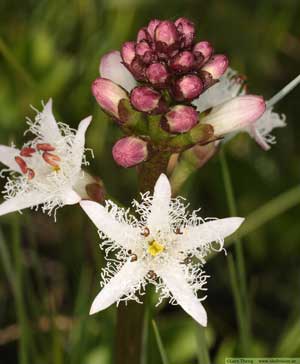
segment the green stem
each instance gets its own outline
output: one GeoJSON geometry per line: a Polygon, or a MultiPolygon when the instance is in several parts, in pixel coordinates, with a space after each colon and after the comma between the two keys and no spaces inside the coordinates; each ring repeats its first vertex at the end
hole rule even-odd
{"type": "Polygon", "coordinates": [[[206,340],[205,333],[205,328],[199,325],[197,325],[197,329],[196,333],[197,337],[197,349],[198,363],[201,364],[210,364],[210,358],[206,340]]]}
{"type": "Polygon", "coordinates": [[[155,321],[153,320],[152,319],[152,324],[154,333],[158,347],[160,353],[161,359],[163,364],[169,364],[169,363],[164,347],[158,328],[155,321]]]}
{"type": "MultiPolygon", "coordinates": [[[[144,326],[145,304],[139,304],[135,302],[128,302],[126,307],[124,304],[120,304],[117,310],[117,335],[116,339],[117,345],[116,364],[140,364],[142,355],[143,341],[143,333],[146,329],[144,326]]],[[[147,191],[152,191],[157,180],[161,173],[166,173],[169,158],[169,154],[165,154],[157,153],[148,161],[144,163],[138,168],[139,186],[139,190],[142,194],[147,191]]]]}
{"type": "MultiPolygon", "coordinates": [[[[239,302],[240,300],[243,310],[243,314],[242,316],[238,314],[238,318],[242,345],[242,350],[246,356],[246,351],[250,349],[250,318],[247,294],[247,290],[246,277],[244,257],[242,243],[240,239],[237,239],[235,243],[236,263],[237,267],[233,271],[237,273],[237,286],[235,290],[236,294],[234,294],[236,305],[238,307],[240,303],[239,302]]],[[[220,152],[220,157],[222,173],[226,195],[229,211],[231,216],[237,216],[237,209],[235,201],[232,183],[230,174],[225,154],[224,148],[222,148],[220,152]]],[[[234,265],[233,259],[231,264],[234,265]]]]}

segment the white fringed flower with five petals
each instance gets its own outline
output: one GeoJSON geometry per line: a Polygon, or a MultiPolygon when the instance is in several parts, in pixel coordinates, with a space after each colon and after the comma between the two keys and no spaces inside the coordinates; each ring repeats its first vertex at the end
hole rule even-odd
{"type": "Polygon", "coordinates": [[[82,164],[87,164],[84,154],[85,133],[91,121],[91,117],[88,117],[81,121],[77,131],[70,128],[68,125],[56,122],[52,112],[52,101],[51,98],[40,113],[38,110],[34,122],[28,119],[29,131],[36,136],[33,140],[25,144],[21,150],[14,147],[0,145],[0,161],[8,167],[1,172],[7,171],[11,173],[7,181],[4,191],[6,201],[0,205],[0,215],[2,215],[30,207],[34,207],[42,204],[43,212],[48,211],[49,215],[55,209],[64,205],[78,203],[81,199],[80,192],[85,179],[92,178],[83,172],[81,168],[82,164]]]}
{"type": "Polygon", "coordinates": [[[105,207],[92,201],[80,201],[81,206],[99,230],[100,237],[104,240],[101,246],[106,252],[108,263],[102,274],[102,282],[103,288],[93,302],[90,313],[92,314],[105,309],[115,302],[132,299],[139,302],[139,297],[147,283],[152,283],[160,293],[160,303],[163,298],[170,298],[171,302],[178,304],[201,325],[207,326],[207,314],[201,302],[204,298],[197,298],[197,291],[204,290],[207,276],[203,270],[206,256],[211,249],[223,250],[224,238],[236,231],[243,221],[243,218],[236,217],[217,220],[204,220],[197,216],[197,210],[188,216],[182,197],[171,199],[171,188],[167,177],[163,173],[156,183],[153,196],[148,192],[142,195],[142,202],[133,201],[133,206],[140,219],[129,215],[129,211],[118,207],[112,201],[107,201],[105,207]],[[112,251],[116,253],[114,257],[109,257],[112,251]],[[213,246],[214,241],[217,245],[213,246]]]}

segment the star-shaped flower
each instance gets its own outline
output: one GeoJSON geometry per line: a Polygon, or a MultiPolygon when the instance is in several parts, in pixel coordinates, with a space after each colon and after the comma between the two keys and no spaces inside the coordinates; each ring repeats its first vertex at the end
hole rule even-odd
{"type": "Polygon", "coordinates": [[[51,98],[40,113],[38,110],[34,121],[27,120],[29,127],[28,131],[35,135],[34,139],[24,145],[22,149],[0,145],[0,161],[8,167],[4,170],[12,173],[6,183],[4,192],[6,200],[0,206],[0,215],[36,206],[42,204],[42,209],[50,214],[53,210],[64,205],[77,203],[81,200],[83,186],[92,177],[82,171],[81,166],[87,163],[84,155],[85,133],[91,121],[91,116],[81,121],[77,131],[62,123],[57,123],[52,112],[52,102],[51,98]]]}
{"type": "MultiPolygon", "coordinates": [[[[235,98],[239,95],[246,95],[246,91],[243,85],[244,81],[235,70],[228,68],[225,74],[220,78],[219,82],[214,85],[193,102],[198,111],[202,112],[208,109],[216,107],[221,104],[229,101],[235,98]]],[[[266,109],[262,115],[253,123],[242,128],[240,131],[248,132],[251,137],[265,150],[270,150],[270,144],[275,144],[275,137],[270,134],[273,129],[286,126],[285,119],[285,115],[281,115],[277,113],[273,112],[273,107],[266,109]]]]}
{"type": "Polygon", "coordinates": [[[105,207],[92,201],[80,201],[81,206],[99,230],[100,236],[104,240],[100,246],[106,251],[108,262],[102,274],[103,282],[103,288],[93,302],[90,313],[92,314],[105,309],[114,303],[123,300],[135,300],[139,302],[139,297],[147,283],[152,283],[160,293],[159,304],[163,298],[170,298],[170,302],[178,304],[201,325],[207,326],[207,314],[201,302],[204,298],[197,298],[197,291],[204,290],[207,276],[203,270],[206,256],[211,249],[222,250],[225,237],[232,234],[240,226],[244,219],[237,217],[227,218],[218,220],[204,219],[198,216],[196,210],[189,216],[182,198],[171,198],[171,188],[167,177],[163,173],[156,183],[153,196],[148,192],[142,195],[142,202],[133,201],[133,207],[140,216],[139,220],[124,209],[117,206],[112,201],[107,201],[105,207]],[[110,256],[112,252],[116,253],[114,257],[110,256]]]}

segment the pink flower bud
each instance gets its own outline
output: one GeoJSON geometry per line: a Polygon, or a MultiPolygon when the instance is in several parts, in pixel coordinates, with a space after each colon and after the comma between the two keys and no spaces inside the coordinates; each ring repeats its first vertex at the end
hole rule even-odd
{"type": "Polygon", "coordinates": [[[211,44],[209,42],[205,41],[201,41],[201,42],[196,43],[193,49],[194,54],[195,53],[199,53],[204,57],[203,62],[204,63],[206,63],[209,59],[213,53],[213,48],[211,44]]]}
{"type": "Polygon", "coordinates": [[[161,51],[167,51],[175,46],[179,39],[179,35],[175,26],[173,22],[169,21],[162,21],[156,28],[155,33],[155,37],[156,47],[161,51]]]}
{"type": "Polygon", "coordinates": [[[199,113],[195,109],[195,108],[191,106],[181,105],[176,105],[170,109],[168,113],[165,114],[162,120],[161,124],[162,128],[172,133],[183,133],[188,131],[196,125],[198,121],[198,117],[199,113]]]}
{"type": "Polygon", "coordinates": [[[167,69],[165,65],[161,63],[153,63],[148,67],[146,71],[146,75],[150,83],[157,86],[163,86],[166,82],[169,76],[168,70],[167,69]]]}
{"type": "Polygon", "coordinates": [[[144,40],[142,41],[138,43],[137,42],[136,49],[136,54],[140,56],[143,56],[146,52],[151,51],[151,49],[147,41],[144,40]]]}
{"type": "Polygon", "coordinates": [[[212,77],[215,80],[219,79],[225,72],[228,67],[228,63],[229,63],[228,59],[225,55],[219,54],[212,56],[210,60],[206,63],[202,69],[202,71],[205,71],[209,73],[212,77]]]}
{"type": "Polygon", "coordinates": [[[134,77],[139,81],[144,81],[146,80],[145,71],[146,71],[146,67],[142,61],[139,57],[135,57],[131,64],[129,68],[134,77]]]}
{"type": "Polygon", "coordinates": [[[147,28],[143,27],[145,28],[143,28],[138,31],[137,38],[137,42],[139,42],[144,41],[144,40],[148,42],[152,40],[150,34],[148,32],[147,28]]]}
{"type": "Polygon", "coordinates": [[[159,113],[163,111],[162,108],[163,110],[164,103],[163,103],[161,94],[158,92],[149,87],[145,86],[140,86],[133,89],[130,96],[132,106],[137,110],[139,111],[153,113],[159,113]]]}
{"type": "Polygon", "coordinates": [[[195,59],[193,53],[189,51],[184,51],[179,53],[171,60],[170,65],[170,67],[174,70],[178,72],[186,72],[190,70],[191,70],[194,65],[195,59]]]}
{"type": "Polygon", "coordinates": [[[160,20],[154,19],[150,21],[147,28],[148,34],[150,35],[152,39],[154,39],[155,33],[155,31],[157,27],[161,22],[160,20]]]}
{"type": "Polygon", "coordinates": [[[121,55],[124,63],[126,64],[124,65],[130,66],[132,62],[136,55],[135,48],[135,42],[125,42],[122,47],[121,51],[121,55]]]}
{"type": "Polygon", "coordinates": [[[118,111],[118,105],[121,99],[128,99],[127,93],[119,86],[114,83],[110,80],[103,78],[98,78],[93,82],[92,87],[92,92],[98,103],[102,109],[114,117],[119,118],[118,111]]]}
{"type": "Polygon", "coordinates": [[[255,95],[245,95],[236,97],[213,108],[209,114],[202,119],[202,122],[212,125],[214,129],[214,136],[218,138],[223,136],[228,133],[247,127],[258,119],[264,112],[266,107],[264,99],[262,97],[255,95]]]}
{"type": "Polygon", "coordinates": [[[201,93],[203,89],[203,84],[199,77],[195,75],[189,74],[191,75],[186,75],[176,80],[174,86],[172,90],[175,98],[179,101],[188,100],[190,101],[198,97],[201,93]]]}
{"type": "Polygon", "coordinates": [[[147,159],[148,153],[147,143],[143,140],[137,137],[129,136],[130,137],[125,137],[117,141],[112,150],[113,157],[116,163],[121,166],[125,168],[132,167],[139,164],[147,159]]]}
{"type": "Polygon", "coordinates": [[[180,34],[180,39],[182,43],[181,46],[184,47],[188,47],[192,45],[195,33],[195,26],[192,22],[187,19],[183,17],[181,18],[180,18],[175,21],[175,25],[177,29],[180,34]]]}

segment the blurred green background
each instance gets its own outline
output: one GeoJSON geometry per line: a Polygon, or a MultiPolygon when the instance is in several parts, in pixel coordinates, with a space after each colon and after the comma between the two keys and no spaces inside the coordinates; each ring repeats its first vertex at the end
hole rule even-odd
{"type": "MultiPolygon", "coordinates": [[[[198,38],[211,41],[218,53],[227,53],[232,67],[248,75],[250,91],[269,98],[300,72],[300,0],[197,0],[81,0],[34,1],[0,0],[0,144],[7,144],[13,141],[20,146],[26,126],[25,116],[34,117],[30,104],[40,109],[40,102],[52,97],[57,118],[74,126],[87,115],[93,114],[93,123],[88,132],[87,145],[94,149],[95,159],[91,160],[90,170],[103,179],[110,194],[126,205],[135,196],[137,184],[135,171],[118,168],[111,157],[111,146],[120,133],[100,110],[90,92],[90,84],[98,75],[99,60],[106,51],[118,49],[125,40],[134,39],[136,32],[152,18],[169,19],[185,16],[197,23],[198,38]]],[[[300,166],[300,113],[299,106],[300,88],[296,90],[276,106],[276,111],[287,114],[288,127],[275,131],[277,142],[269,152],[264,152],[246,135],[239,135],[225,148],[239,215],[246,216],[252,213],[253,223],[261,225],[243,238],[247,282],[246,297],[250,314],[246,320],[252,338],[245,351],[240,343],[244,328],[238,318],[227,260],[221,253],[207,264],[209,294],[204,306],[208,309],[209,327],[203,331],[179,308],[166,305],[156,312],[155,317],[170,364],[208,363],[207,350],[213,363],[224,363],[225,356],[300,356],[300,218],[299,194],[291,197],[295,206],[265,223],[252,212],[299,184],[300,166]]],[[[88,316],[89,307],[99,287],[100,269],[104,263],[98,244],[96,229],[78,207],[66,207],[58,212],[57,223],[40,213],[30,211],[1,217],[0,228],[0,363],[85,364],[107,364],[112,362],[114,350],[115,306],[92,317],[88,316]]],[[[188,180],[182,194],[190,199],[192,207],[202,206],[203,216],[227,217],[229,213],[222,176],[220,158],[216,157],[188,180]]],[[[162,363],[153,333],[150,327],[147,364],[162,363]]],[[[235,259],[234,248],[228,249],[235,259]]]]}

